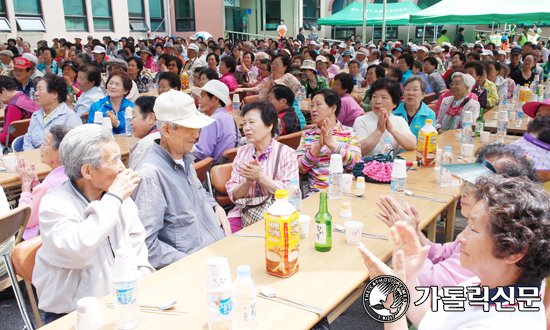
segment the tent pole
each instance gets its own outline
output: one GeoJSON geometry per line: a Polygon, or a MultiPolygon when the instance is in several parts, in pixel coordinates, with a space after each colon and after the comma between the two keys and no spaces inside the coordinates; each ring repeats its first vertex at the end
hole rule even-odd
{"type": "Polygon", "coordinates": [[[434,38],[433,42],[436,42],[437,37],[438,25],[435,25],[434,29],[434,33],[433,40],[434,38]]]}
{"type": "Polygon", "coordinates": [[[424,23],[423,36],[422,43],[424,43],[425,39],[426,25],[426,23],[424,23]]]}
{"type": "Polygon", "coordinates": [[[266,1],[264,0],[262,0],[262,8],[263,26],[263,34],[265,40],[266,32],[266,1]]]}
{"type": "Polygon", "coordinates": [[[491,31],[493,35],[494,33],[494,20],[492,23],[492,31],[491,31]]]}
{"type": "Polygon", "coordinates": [[[374,23],[372,26],[371,36],[371,40],[374,42],[372,43],[376,43],[374,41],[374,23]]]}
{"type": "Polygon", "coordinates": [[[383,13],[382,30],[382,41],[385,42],[386,34],[386,10],[387,0],[383,0],[383,13]]]}
{"type": "Polygon", "coordinates": [[[366,27],[367,9],[367,0],[363,0],[363,13],[362,20],[363,18],[362,25],[362,44],[366,44],[366,27]]]}
{"type": "Polygon", "coordinates": [[[407,31],[407,43],[410,37],[410,23],[409,23],[407,31]]]}

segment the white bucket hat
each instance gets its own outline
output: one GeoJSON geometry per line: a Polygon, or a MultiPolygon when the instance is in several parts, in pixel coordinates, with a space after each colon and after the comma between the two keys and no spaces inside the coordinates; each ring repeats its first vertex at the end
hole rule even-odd
{"type": "Polygon", "coordinates": [[[222,103],[226,106],[230,105],[232,103],[229,97],[229,89],[226,84],[218,80],[211,80],[205,84],[202,88],[196,87],[192,87],[191,90],[196,95],[200,96],[202,91],[207,92],[219,98],[222,103]]]}
{"type": "Polygon", "coordinates": [[[104,53],[102,54],[106,53],[106,51],[104,47],[97,45],[92,52],[93,53],[104,53]]]}
{"type": "Polygon", "coordinates": [[[156,116],[157,120],[161,121],[170,122],[184,127],[197,129],[205,127],[214,122],[215,120],[199,112],[195,106],[194,99],[190,96],[180,91],[170,90],[157,97],[153,110],[156,116]]]}
{"type": "Polygon", "coordinates": [[[300,66],[300,70],[304,70],[307,69],[311,70],[316,71],[316,65],[314,61],[310,60],[304,60],[301,67],[300,66]]]}

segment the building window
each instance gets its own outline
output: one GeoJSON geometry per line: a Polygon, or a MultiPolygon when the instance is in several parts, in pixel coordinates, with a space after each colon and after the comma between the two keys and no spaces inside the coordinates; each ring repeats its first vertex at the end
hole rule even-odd
{"type": "Polygon", "coordinates": [[[165,31],[164,15],[163,0],[149,0],[150,22],[152,32],[159,31],[165,31]]]}
{"type": "Polygon", "coordinates": [[[93,19],[94,31],[113,31],[112,25],[112,21],[111,6],[110,0],[92,0],[92,7],[93,19]]]}
{"type": "Polygon", "coordinates": [[[128,8],[130,31],[141,31],[141,32],[149,30],[146,23],[145,18],[143,0],[127,0],[128,8]]]}
{"type": "Polygon", "coordinates": [[[316,22],[320,17],[320,0],[303,0],[303,25],[306,30],[311,30],[312,27],[316,27],[319,31],[321,28],[321,26],[317,25],[316,22]]]}
{"type": "Polygon", "coordinates": [[[63,0],[64,11],[65,17],[66,31],[87,31],[87,25],[86,10],[85,5],[83,0],[63,0]]]}
{"type": "Polygon", "coordinates": [[[281,0],[267,0],[265,1],[266,5],[266,30],[269,31],[275,31],[280,23],[281,17],[281,0]]]}
{"type": "Polygon", "coordinates": [[[336,0],[333,2],[332,9],[332,14],[336,14],[336,13],[350,5],[355,0],[336,0]]]}
{"type": "Polygon", "coordinates": [[[5,32],[11,32],[11,26],[6,18],[7,17],[6,12],[4,0],[0,0],[0,31],[5,32]]]}
{"type": "Polygon", "coordinates": [[[438,24],[437,28],[437,32],[433,32],[435,31],[435,26],[426,26],[425,35],[424,34],[424,26],[420,25],[421,26],[416,26],[416,31],[415,36],[418,40],[423,38],[428,39],[433,39],[434,37],[434,33],[438,33],[439,34],[443,28],[443,26],[438,24]]]}
{"type": "MultiPolygon", "coordinates": [[[[399,26],[386,26],[386,40],[391,39],[397,39],[398,27],[399,26]]],[[[373,39],[382,39],[382,26],[375,26],[374,28],[374,32],[373,39]]]]}
{"type": "MultiPolygon", "coordinates": [[[[41,9],[40,4],[38,0],[14,0],[14,10],[16,17],[17,27],[18,31],[37,31],[42,32],[46,31],[45,25],[41,17],[41,9]]],[[[5,8],[4,13],[5,15],[5,8]]]]}
{"type": "Polygon", "coordinates": [[[176,31],[195,31],[195,21],[194,0],[175,0],[175,13],[176,27],[176,31]]]}
{"type": "Polygon", "coordinates": [[[355,34],[355,27],[353,26],[334,26],[332,30],[332,38],[338,40],[343,40],[351,36],[351,34],[355,34]]]}
{"type": "Polygon", "coordinates": [[[38,0],[14,0],[13,5],[14,3],[14,11],[16,16],[41,16],[41,9],[40,4],[38,0]]]}

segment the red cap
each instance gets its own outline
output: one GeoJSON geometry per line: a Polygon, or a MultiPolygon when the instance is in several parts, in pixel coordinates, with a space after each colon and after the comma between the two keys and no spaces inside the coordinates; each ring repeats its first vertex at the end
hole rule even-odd
{"type": "Polygon", "coordinates": [[[529,102],[524,104],[522,108],[523,112],[527,115],[532,118],[536,118],[536,113],[541,105],[550,105],[550,97],[542,102],[529,102]]]}
{"type": "Polygon", "coordinates": [[[14,59],[14,66],[15,68],[24,69],[29,68],[31,67],[31,63],[27,58],[23,57],[18,57],[14,59]]]}

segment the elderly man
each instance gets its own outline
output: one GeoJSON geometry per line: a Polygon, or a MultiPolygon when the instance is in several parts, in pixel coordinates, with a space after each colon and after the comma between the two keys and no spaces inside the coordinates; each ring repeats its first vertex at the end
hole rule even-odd
{"type": "Polygon", "coordinates": [[[316,32],[316,27],[312,27],[311,29],[311,33],[308,35],[308,39],[311,41],[317,41],[319,37],[317,33],[316,32]]]}
{"type": "Polygon", "coordinates": [[[195,68],[200,67],[206,67],[206,64],[198,57],[199,51],[199,47],[196,43],[188,46],[187,50],[187,54],[189,59],[185,62],[184,69],[185,70],[189,72],[194,72],[195,68]]]}
{"type": "Polygon", "coordinates": [[[1,69],[2,71],[7,70],[12,70],[13,68],[13,59],[12,61],[13,56],[13,52],[9,50],[4,50],[0,51],[0,61],[2,65],[1,69]]]}
{"type": "Polygon", "coordinates": [[[362,47],[356,52],[356,58],[360,63],[360,67],[359,74],[364,77],[366,74],[368,68],[369,62],[368,64],[367,56],[369,55],[369,51],[366,48],[362,47]]]}
{"type": "Polygon", "coordinates": [[[23,47],[23,43],[24,41],[22,37],[17,37],[16,40],[16,46],[20,55],[21,54],[24,52],[23,47]]]}
{"type": "Polygon", "coordinates": [[[105,59],[106,51],[104,47],[97,45],[99,46],[95,46],[92,52],[94,59],[95,60],[91,63],[94,65],[98,67],[101,71],[101,73],[106,73],[107,65],[105,59]]]}
{"type": "Polygon", "coordinates": [[[153,148],[136,168],[141,181],[133,196],[139,211],[140,217],[147,232],[146,242],[149,250],[149,261],[154,267],[159,268],[169,265],[225,237],[224,233],[230,235],[231,231],[225,212],[202,186],[192,165],[195,157],[190,153],[199,134],[200,129],[214,122],[212,118],[200,113],[196,108],[192,97],[178,91],[170,90],[156,98],[154,109],[161,138],[155,141],[153,148]]]}
{"type": "Polygon", "coordinates": [[[38,81],[45,75],[41,71],[36,68],[38,65],[38,59],[34,54],[30,53],[26,53],[21,56],[31,61],[30,62],[30,67],[31,69],[29,79],[32,80],[34,86],[38,85],[38,81]]]}
{"type": "Polygon", "coordinates": [[[45,321],[47,323],[75,310],[77,301],[83,297],[92,296],[99,298],[112,293],[113,269],[115,257],[114,252],[122,248],[133,250],[136,256],[137,270],[140,276],[146,276],[154,271],[147,259],[148,252],[145,243],[146,232],[138,216],[138,210],[130,197],[140,181],[136,173],[126,168],[120,159],[121,151],[111,132],[98,125],[89,124],[72,129],[65,137],[59,147],[59,156],[69,180],[59,184],[57,188],[49,191],[41,200],[39,218],[42,246],[37,252],[32,281],[37,290],[39,301],[39,308],[46,312],[45,321]]]}
{"type": "Polygon", "coordinates": [[[22,57],[17,57],[14,61],[14,67],[12,71],[13,76],[17,82],[18,91],[23,91],[26,95],[30,97],[30,90],[36,86],[30,78],[31,72],[31,62],[27,58],[20,56],[22,57]]]}

